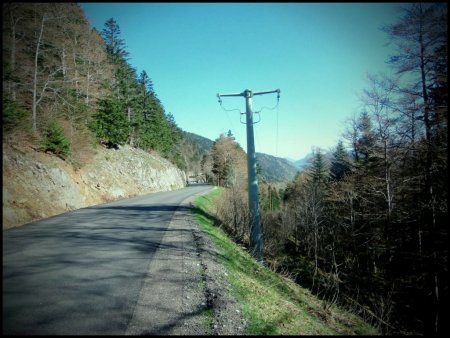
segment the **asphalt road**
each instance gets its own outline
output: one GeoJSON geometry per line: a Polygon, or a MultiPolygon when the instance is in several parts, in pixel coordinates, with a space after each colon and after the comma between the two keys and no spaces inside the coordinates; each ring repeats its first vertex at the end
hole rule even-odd
{"type": "Polygon", "coordinates": [[[77,210],[16,228],[3,231],[3,334],[76,335],[96,334],[111,335],[129,334],[131,322],[136,326],[136,308],[144,287],[151,290],[148,280],[149,267],[154,256],[171,246],[170,242],[162,240],[175,212],[180,213],[193,195],[199,195],[211,190],[210,186],[196,185],[175,191],[151,194],[77,210]]]}

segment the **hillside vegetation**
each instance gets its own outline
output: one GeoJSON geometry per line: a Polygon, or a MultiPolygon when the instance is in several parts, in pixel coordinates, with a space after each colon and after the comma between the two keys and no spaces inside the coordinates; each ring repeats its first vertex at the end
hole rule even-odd
{"type": "Polygon", "coordinates": [[[253,242],[263,243],[266,262],[274,271],[287,273],[330,306],[337,304],[351,308],[372,323],[382,334],[442,334],[449,329],[447,316],[448,310],[448,160],[447,5],[442,3],[410,4],[403,8],[398,22],[383,28],[396,52],[387,61],[395,76],[367,74],[367,87],[360,90],[361,110],[348,119],[341,138],[329,154],[318,148],[314,150],[311,159],[283,190],[259,176],[259,206],[263,241],[250,238],[247,182],[243,151],[230,135],[218,137],[204,163],[205,172],[215,184],[225,188],[215,215],[224,230],[246,248],[253,242]]]}
{"type": "Polygon", "coordinates": [[[120,26],[111,18],[100,33],[90,26],[81,7],[75,3],[5,3],[2,9],[3,45],[2,60],[3,78],[2,113],[3,131],[3,229],[67,211],[134,195],[183,187],[186,183],[185,171],[199,168],[201,157],[190,155],[200,153],[197,144],[192,142],[187,146],[181,129],[177,126],[173,116],[165,111],[154,90],[152,81],[144,69],[139,73],[129,64],[125,41],[120,37],[120,26]]]}
{"type": "Polygon", "coordinates": [[[352,313],[336,306],[328,306],[322,301],[313,295],[309,290],[298,285],[291,280],[278,274],[259,264],[240,246],[233,242],[221,228],[217,220],[216,210],[220,203],[220,196],[224,189],[216,189],[207,195],[197,198],[194,203],[196,207],[196,218],[203,230],[212,238],[222,257],[221,262],[227,267],[228,277],[232,286],[231,293],[239,302],[243,310],[243,314],[248,323],[247,332],[251,334],[262,335],[377,335],[377,330],[352,313]]]}
{"type": "Polygon", "coordinates": [[[166,112],[153,87],[153,82],[145,70],[138,71],[130,65],[125,41],[121,38],[119,24],[112,18],[107,21],[103,30],[99,32],[90,27],[80,6],[75,3],[5,3],[3,7],[3,131],[3,140],[13,144],[19,144],[24,141],[32,143],[37,150],[51,152],[78,168],[88,162],[93,145],[100,143],[109,148],[127,144],[133,147],[159,154],[169,160],[183,170],[189,171],[198,168],[201,159],[192,154],[199,152],[196,145],[185,140],[182,130],[178,127],[172,114],[166,112]]]}
{"type": "Polygon", "coordinates": [[[256,152],[256,159],[260,172],[262,180],[263,180],[269,183],[286,183],[290,181],[294,178],[298,171],[298,169],[291,163],[287,160],[270,155],[256,152]]]}
{"type": "Polygon", "coordinates": [[[138,71],[130,63],[125,41],[121,37],[119,24],[112,18],[106,21],[103,30],[99,32],[90,26],[80,6],[75,3],[8,3],[3,6],[3,129],[3,140],[13,144],[28,142],[34,145],[36,150],[52,153],[68,162],[76,168],[88,163],[94,145],[101,144],[109,148],[127,144],[132,147],[159,154],[192,175],[198,175],[202,170],[201,162],[214,142],[205,138],[182,130],[177,126],[174,116],[166,111],[155,90],[152,79],[145,70],[138,71]]]}

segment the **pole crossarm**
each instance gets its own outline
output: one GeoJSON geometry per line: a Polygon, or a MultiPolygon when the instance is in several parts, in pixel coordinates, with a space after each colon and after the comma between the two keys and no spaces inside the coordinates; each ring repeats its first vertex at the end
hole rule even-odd
{"type": "Polygon", "coordinates": [[[227,93],[223,94],[217,93],[217,96],[218,98],[223,97],[235,97],[237,96],[250,97],[258,95],[261,95],[275,93],[280,93],[280,89],[273,90],[267,91],[252,92],[252,91],[247,89],[240,93],[227,93]]]}
{"type": "Polygon", "coordinates": [[[219,94],[218,92],[217,97],[235,96],[243,96],[242,93],[225,94],[219,94]]]}
{"type": "Polygon", "coordinates": [[[275,93],[279,93],[278,94],[280,93],[280,89],[276,89],[276,90],[267,91],[253,92],[252,94],[253,96],[260,95],[275,93]]]}

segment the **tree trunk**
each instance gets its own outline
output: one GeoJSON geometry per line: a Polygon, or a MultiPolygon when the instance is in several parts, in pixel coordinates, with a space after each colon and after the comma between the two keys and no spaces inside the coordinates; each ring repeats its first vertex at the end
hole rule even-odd
{"type": "Polygon", "coordinates": [[[61,61],[63,77],[64,81],[66,80],[67,67],[66,62],[66,56],[65,49],[63,46],[61,53],[61,61]]]}
{"type": "MultiPolygon", "coordinates": [[[[392,200],[393,198],[391,190],[391,185],[390,168],[390,164],[388,160],[387,144],[387,140],[385,138],[384,143],[384,155],[385,177],[386,191],[387,213],[387,223],[388,227],[391,221],[392,205],[392,200]]],[[[385,235],[387,232],[386,230],[385,235]]]]}
{"type": "MultiPolygon", "coordinates": [[[[20,18],[15,19],[13,14],[13,10],[11,8],[10,12],[11,28],[11,73],[13,77],[15,76],[16,62],[16,28],[18,21],[19,23],[20,18]]],[[[16,102],[16,84],[14,79],[10,79],[10,91],[11,99],[16,102]]]]}
{"type": "Polygon", "coordinates": [[[89,105],[89,91],[91,75],[90,72],[91,61],[89,57],[88,62],[87,72],[86,79],[86,95],[85,102],[88,107],[89,105]]]}
{"type": "Polygon", "coordinates": [[[36,114],[37,110],[38,99],[37,98],[37,85],[38,81],[37,77],[38,71],[38,59],[40,51],[40,46],[44,28],[44,23],[45,19],[43,15],[41,22],[41,26],[35,52],[34,69],[33,83],[33,87],[32,94],[33,92],[32,111],[32,125],[33,131],[37,131],[37,124],[36,122],[37,118],[36,114]]]}

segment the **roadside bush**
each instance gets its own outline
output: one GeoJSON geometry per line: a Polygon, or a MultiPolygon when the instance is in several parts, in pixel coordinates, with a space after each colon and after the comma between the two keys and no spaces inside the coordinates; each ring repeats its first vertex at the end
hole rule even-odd
{"type": "Polygon", "coordinates": [[[231,235],[236,241],[245,245],[249,245],[248,212],[248,200],[245,191],[236,186],[232,186],[231,188],[227,188],[225,191],[216,202],[217,212],[217,216],[226,232],[231,235]]]}
{"type": "Polygon", "coordinates": [[[27,114],[25,110],[21,108],[12,100],[4,96],[2,103],[2,116],[3,130],[6,132],[10,131],[18,127],[23,120],[27,114]]]}

